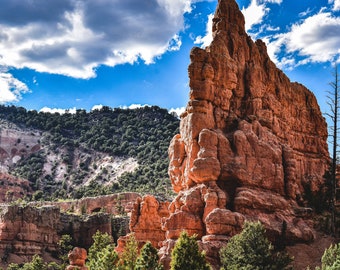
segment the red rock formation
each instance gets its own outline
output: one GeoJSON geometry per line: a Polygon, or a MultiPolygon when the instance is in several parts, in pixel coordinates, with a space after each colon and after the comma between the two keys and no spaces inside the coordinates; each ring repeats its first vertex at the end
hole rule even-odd
{"type": "Polygon", "coordinates": [[[170,206],[170,215],[163,223],[163,227],[166,232],[166,239],[161,250],[165,264],[169,263],[169,253],[181,230],[186,230],[191,234],[196,233],[201,239],[202,248],[206,250],[209,259],[214,265],[218,264],[218,250],[229,238],[240,230],[245,219],[261,221],[265,226],[270,237],[274,241],[283,237],[289,243],[312,241],[316,237],[307,215],[302,217],[300,213],[309,214],[305,197],[306,191],[318,192],[324,183],[323,176],[328,166],[327,127],[314,95],[301,84],[291,83],[285,74],[275,66],[268,56],[265,44],[260,40],[254,42],[245,32],[243,16],[234,0],[220,0],[213,21],[213,42],[205,49],[195,48],[190,52],[191,63],[189,67],[190,89],[190,98],[185,112],[181,115],[180,133],[173,138],[169,148],[170,165],[169,174],[174,190],[179,193],[170,206]]]}
{"type": "Polygon", "coordinates": [[[77,247],[76,247],[71,251],[69,252],[68,256],[70,263],[70,265],[65,269],[68,270],[88,270],[88,267],[85,266],[85,262],[87,257],[87,252],[85,249],[77,247]]]}
{"type": "MultiPolygon", "coordinates": [[[[169,211],[168,209],[170,202],[162,202],[157,200],[153,195],[147,195],[142,198],[138,198],[135,203],[132,211],[129,225],[130,229],[134,234],[134,236],[139,242],[141,246],[148,241],[156,248],[158,248],[160,243],[165,239],[165,232],[162,228],[161,221],[169,216],[169,211]]],[[[118,253],[119,252],[123,251],[124,248],[129,235],[118,238],[118,245],[116,249],[118,253]]]]}
{"type": "Polygon", "coordinates": [[[115,215],[129,215],[133,209],[135,201],[142,196],[138,193],[132,192],[123,192],[125,193],[120,193],[101,196],[93,197],[88,197],[77,200],[68,201],[62,202],[52,202],[49,203],[58,206],[64,212],[73,212],[76,214],[90,214],[98,212],[102,212],[109,213],[115,215]]]}
{"type": "MultiPolygon", "coordinates": [[[[58,206],[47,205],[38,207],[31,204],[26,205],[6,204],[0,204],[0,258],[9,258],[7,263],[11,263],[11,256],[14,255],[21,257],[23,263],[36,254],[43,255],[47,253],[55,253],[58,248],[58,242],[62,234],[69,234],[74,239],[75,245],[85,248],[89,248],[93,242],[92,236],[98,230],[104,233],[112,234],[114,219],[111,214],[103,213],[97,213],[90,215],[84,215],[84,216],[61,212],[58,206]]],[[[123,219],[120,216],[120,221],[123,219]]]]}

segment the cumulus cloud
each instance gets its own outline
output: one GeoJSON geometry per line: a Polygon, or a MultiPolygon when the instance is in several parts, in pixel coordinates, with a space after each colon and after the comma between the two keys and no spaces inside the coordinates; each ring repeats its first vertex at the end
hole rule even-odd
{"type": "Polygon", "coordinates": [[[56,114],[54,113],[64,114],[66,113],[75,114],[77,110],[75,107],[69,109],[55,108],[43,107],[39,112],[49,113],[56,114]]]}
{"type": "Polygon", "coordinates": [[[2,104],[19,101],[21,99],[21,95],[29,91],[27,85],[13,77],[13,76],[5,71],[1,71],[1,68],[0,71],[0,104],[2,104]]]}
{"type": "Polygon", "coordinates": [[[201,48],[202,46],[203,48],[209,46],[212,40],[213,40],[212,31],[213,20],[214,14],[209,14],[208,17],[208,21],[207,23],[205,36],[199,36],[195,38],[194,44],[201,44],[201,48]]]}
{"type": "Polygon", "coordinates": [[[268,42],[268,49],[271,55],[272,59],[283,67],[292,67],[305,64],[312,62],[319,62],[336,61],[340,53],[340,18],[332,15],[333,14],[322,9],[320,12],[305,19],[297,23],[293,24],[289,32],[274,36],[272,40],[268,42]],[[285,56],[279,59],[281,53],[283,52],[285,56]]]}
{"type": "Polygon", "coordinates": [[[185,111],[185,107],[181,107],[177,108],[171,108],[169,111],[169,113],[173,113],[179,117],[180,117],[183,112],[185,111]]]}
{"type": "Polygon", "coordinates": [[[333,6],[333,10],[335,11],[339,11],[340,9],[340,0],[329,0],[329,3],[334,4],[333,6]]]}
{"type": "Polygon", "coordinates": [[[182,44],[178,34],[184,27],[183,14],[191,11],[192,4],[200,1],[196,0],[103,0],[99,1],[85,0],[61,0],[55,1],[37,0],[33,2],[29,0],[12,0],[10,1],[1,1],[0,18],[0,64],[20,68],[26,67],[38,71],[65,75],[77,78],[89,78],[95,76],[95,69],[100,65],[114,66],[119,64],[143,61],[148,64],[152,62],[167,51],[178,50],[182,44]]]}
{"type": "Polygon", "coordinates": [[[264,17],[269,10],[266,6],[266,4],[264,3],[260,3],[256,0],[251,0],[250,4],[247,8],[243,7],[242,10],[241,10],[245,18],[245,27],[246,31],[250,30],[253,26],[253,25],[260,24],[263,20],[264,17]]]}
{"type": "Polygon", "coordinates": [[[119,107],[122,109],[134,109],[147,107],[151,107],[153,105],[145,104],[141,105],[143,104],[132,104],[128,106],[127,105],[121,106],[119,107]]]}

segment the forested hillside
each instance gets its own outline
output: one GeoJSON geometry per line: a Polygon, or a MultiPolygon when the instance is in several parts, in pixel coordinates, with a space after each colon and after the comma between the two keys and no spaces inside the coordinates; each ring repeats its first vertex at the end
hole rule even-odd
{"type": "MultiPolygon", "coordinates": [[[[33,131],[41,135],[40,142],[42,150],[22,158],[8,169],[9,173],[29,180],[34,191],[33,199],[78,198],[85,196],[100,195],[123,191],[137,191],[165,195],[169,195],[171,189],[167,171],[168,163],[167,150],[171,139],[178,131],[179,121],[177,117],[156,106],[133,109],[112,109],[107,107],[89,112],[78,110],[74,114],[70,113],[63,114],[28,111],[23,108],[12,106],[0,106],[0,119],[16,125],[20,130],[33,131]],[[122,174],[118,170],[131,166],[122,174]]],[[[1,126],[2,131],[7,127],[1,126]]]]}

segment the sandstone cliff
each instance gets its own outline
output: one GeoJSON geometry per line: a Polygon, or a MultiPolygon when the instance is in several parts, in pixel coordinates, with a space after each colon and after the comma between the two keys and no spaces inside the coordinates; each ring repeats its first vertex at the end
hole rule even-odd
{"type": "Polygon", "coordinates": [[[108,233],[113,236],[115,240],[121,235],[125,235],[128,231],[128,224],[130,212],[133,210],[133,202],[141,196],[136,193],[123,193],[93,198],[86,198],[79,200],[64,202],[40,202],[25,204],[8,204],[4,203],[0,204],[0,267],[6,265],[11,262],[27,262],[34,254],[54,256],[58,248],[58,241],[63,234],[69,234],[73,239],[75,245],[85,248],[89,248],[93,242],[92,237],[97,230],[108,233]]]}
{"type": "Polygon", "coordinates": [[[319,192],[324,182],[323,176],[328,166],[327,127],[314,95],[301,84],[291,82],[283,72],[277,68],[268,56],[265,45],[260,39],[255,42],[245,33],[243,16],[234,0],[219,0],[213,23],[213,41],[206,49],[193,48],[190,55],[191,61],[189,66],[190,90],[190,98],[186,110],[181,116],[180,133],[173,138],[169,148],[170,165],[169,173],[173,188],[178,194],[169,207],[169,217],[163,218],[162,222],[165,238],[160,251],[165,266],[169,263],[171,250],[182,229],[197,234],[209,259],[214,265],[218,265],[218,250],[232,236],[240,231],[245,220],[260,220],[265,226],[271,241],[283,241],[287,244],[314,241],[315,234],[310,217],[311,209],[307,208],[309,204],[305,195],[309,192],[315,194],[319,192]]]}

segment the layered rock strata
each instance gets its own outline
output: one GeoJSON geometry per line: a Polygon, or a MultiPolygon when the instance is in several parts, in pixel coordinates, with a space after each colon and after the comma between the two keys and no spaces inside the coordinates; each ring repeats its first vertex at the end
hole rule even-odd
{"type": "MultiPolygon", "coordinates": [[[[160,244],[165,238],[165,232],[162,227],[162,220],[169,217],[169,206],[170,202],[157,200],[153,195],[147,195],[142,198],[138,198],[134,204],[129,224],[130,231],[132,231],[135,237],[139,242],[141,246],[148,241],[156,248],[158,248],[160,244]]],[[[118,245],[116,249],[119,252],[123,251],[125,247],[126,242],[130,235],[118,238],[118,245]]]]}
{"type": "MultiPolygon", "coordinates": [[[[106,213],[102,212],[82,215],[68,212],[68,213],[61,211],[60,207],[55,205],[44,205],[38,206],[33,204],[21,205],[20,204],[0,204],[0,257],[3,263],[10,263],[13,256],[20,257],[24,263],[34,255],[55,254],[58,248],[58,242],[63,234],[69,234],[73,239],[75,245],[85,248],[89,248],[93,242],[92,236],[98,231],[112,235],[116,241],[119,236],[129,232],[128,224],[129,218],[127,215],[121,216],[114,216],[112,212],[106,213]]],[[[109,206],[115,205],[111,200],[106,208],[110,210],[109,206]]],[[[105,209],[105,204],[101,206],[105,209]]]]}
{"type": "Polygon", "coordinates": [[[245,33],[243,16],[234,0],[219,0],[213,23],[213,41],[206,49],[194,48],[190,53],[191,62],[189,67],[190,89],[190,99],[184,113],[181,117],[180,133],[174,137],[169,148],[170,165],[169,174],[174,190],[179,193],[170,206],[170,216],[162,223],[167,234],[162,251],[166,261],[173,240],[177,239],[181,230],[197,234],[202,241],[202,246],[212,261],[216,260],[214,253],[228,238],[238,232],[246,219],[259,220],[266,226],[269,236],[274,240],[285,238],[286,243],[299,241],[306,242],[314,240],[314,232],[308,221],[308,212],[305,208],[308,204],[305,197],[306,192],[318,193],[323,184],[323,176],[328,166],[327,127],[314,95],[301,84],[291,83],[285,74],[275,66],[268,56],[265,45],[260,39],[255,42],[245,33]]]}
{"type": "Polygon", "coordinates": [[[271,240],[287,244],[313,241],[315,235],[310,218],[309,203],[305,194],[318,194],[324,183],[323,176],[328,166],[327,127],[314,95],[301,84],[291,82],[283,72],[276,67],[267,54],[266,46],[261,40],[253,41],[245,32],[243,16],[234,0],[219,0],[216,12],[213,19],[213,42],[205,49],[193,48],[190,55],[191,61],[189,67],[190,89],[190,99],[185,111],[181,116],[180,133],[173,138],[169,148],[170,165],[169,173],[173,188],[178,194],[169,207],[169,217],[163,219],[162,225],[165,232],[165,240],[160,251],[164,264],[168,265],[171,250],[181,231],[185,230],[191,234],[197,234],[202,248],[206,250],[208,258],[214,265],[218,265],[218,251],[221,246],[225,245],[229,238],[240,231],[245,220],[260,220],[265,226],[271,240]]]}

